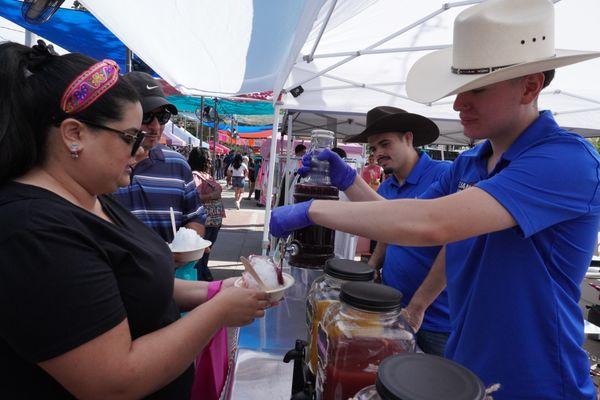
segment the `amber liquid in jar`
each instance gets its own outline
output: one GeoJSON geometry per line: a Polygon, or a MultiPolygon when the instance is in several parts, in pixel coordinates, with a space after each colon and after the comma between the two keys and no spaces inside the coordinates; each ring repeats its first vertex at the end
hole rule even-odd
{"type": "MultiPolygon", "coordinates": [[[[289,264],[294,266],[306,268],[321,268],[326,260],[334,256],[334,249],[335,231],[321,226],[314,225],[293,232],[292,242],[295,241],[300,244],[300,252],[296,255],[290,255],[289,260],[289,264]]],[[[336,187],[328,185],[324,185],[304,184],[300,183],[295,186],[294,196],[294,203],[300,203],[311,199],[320,200],[339,200],[339,191],[336,187]]]]}
{"type": "Polygon", "coordinates": [[[322,319],[325,312],[330,305],[336,302],[331,300],[322,300],[316,302],[315,306],[315,310],[313,312],[312,320],[310,321],[309,330],[310,339],[308,351],[309,351],[309,367],[312,373],[316,374],[317,369],[318,355],[318,324],[322,319]]]}

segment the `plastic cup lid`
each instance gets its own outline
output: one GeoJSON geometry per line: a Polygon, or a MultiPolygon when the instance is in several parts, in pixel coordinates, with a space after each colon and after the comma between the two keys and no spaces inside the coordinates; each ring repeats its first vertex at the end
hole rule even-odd
{"type": "Polygon", "coordinates": [[[337,279],[348,281],[373,281],[375,270],[367,264],[363,262],[351,260],[333,258],[326,260],[324,272],[328,275],[337,279]]]}
{"type": "Polygon", "coordinates": [[[391,311],[401,308],[402,293],[394,288],[380,284],[365,282],[349,282],[342,285],[340,295],[340,301],[357,308],[363,310],[381,312],[391,311]]]}
{"type": "Polygon", "coordinates": [[[411,353],[388,357],[379,366],[376,382],[376,389],[381,398],[385,400],[483,400],[485,396],[485,389],[481,380],[471,371],[453,361],[435,355],[411,353]]]}

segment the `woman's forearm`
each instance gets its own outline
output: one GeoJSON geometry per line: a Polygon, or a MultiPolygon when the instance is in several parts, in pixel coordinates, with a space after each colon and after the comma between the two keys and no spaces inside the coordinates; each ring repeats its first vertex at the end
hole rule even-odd
{"type": "Polygon", "coordinates": [[[188,311],[207,301],[209,283],[202,281],[189,281],[175,278],[173,297],[176,303],[182,311],[188,311]]]}
{"type": "Polygon", "coordinates": [[[130,355],[130,365],[136,365],[141,367],[131,376],[130,383],[132,387],[128,390],[135,395],[129,398],[138,398],[153,392],[164,386],[177,377],[194,362],[195,358],[222,326],[222,314],[229,311],[214,304],[204,304],[192,310],[184,317],[167,327],[144,336],[136,340],[132,344],[130,355]],[[139,387],[135,387],[137,383],[139,387]]]}
{"type": "Polygon", "coordinates": [[[226,305],[218,302],[203,305],[190,312],[187,316],[161,329],[132,340],[128,321],[124,320],[115,327],[90,341],[70,351],[52,359],[40,363],[41,367],[77,398],[98,399],[129,399],[145,397],[163,387],[183,373],[193,362],[196,356],[223,325],[222,313],[228,312],[226,305]]]}
{"type": "Polygon", "coordinates": [[[226,326],[242,326],[248,324],[255,318],[264,316],[264,310],[269,304],[267,294],[247,289],[231,288],[217,294],[214,298],[190,311],[186,316],[166,326],[134,339],[127,319],[91,340],[57,357],[38,364],[77,398],[102,399],[124,399],[141,398],[160,389],[182,374],[193,362],[199,352],[203,349],[218,330],[226,326]]]}

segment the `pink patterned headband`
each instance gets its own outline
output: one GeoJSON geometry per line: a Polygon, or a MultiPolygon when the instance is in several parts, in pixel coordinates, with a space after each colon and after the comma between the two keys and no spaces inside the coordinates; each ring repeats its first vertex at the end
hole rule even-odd
{"type": "Polygon", "coordinates": [[[82,111],[92,104],[112,87],[115,85],[119,77],[119,67],[115,61],[107,59],[95,64],[75,78],[65,91],[61,100],[61,109],[68,114],[73,114],[82,111]]]}

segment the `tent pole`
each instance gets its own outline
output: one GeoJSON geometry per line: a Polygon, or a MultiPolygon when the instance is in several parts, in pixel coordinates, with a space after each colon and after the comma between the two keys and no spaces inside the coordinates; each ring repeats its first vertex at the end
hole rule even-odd
{"type": "Polygon", "coordinates": [[[329,53],[314,55],[313,59],[322,58],[328,58],[355,55],[383,54],[403,52],[411,52],[431,50],[437,50],[446,48],[451,46],[451,44],[446,45],[418,46],[397,48],[375,49],[364,50],[358,51],[352,51],[333,53],[329,53]]]}
{"type": "Polygon", "coordinates": [[[584,112],[589,112],[600,111],[600,107],[593,107],[589,108],[577,109],[572,110],[560,111],[553,112],[554,117],[555,116],[559,115],[574,114],[584,112]]]}
{"type": "Polygon", "coordinates": [[[577,99],[586,101],[597,104],[600,104],[600,101],[595,99],[578,95],[558,89],[551,93],[552,94],[560,94],[564,95],[568,97],[576,98],[577,99]]]}
{"type": "Polygon", "coordinates": [[[304,60],[308,63],[310,63],[313,59],[314,54],[318,45],[327,26],[331,16],[336,6],[337,0],[333,0],[323,23],[320,29],[317,39],[316,39],[314,44],[309,55],[303,57],[304,60]]]}
{"type": "Polygon", "coordinates": [[[200,142],[200,146],[202,149],[203,137],[203,122],[204,102],[204,96],[201,96],[200,111],[199,121],[200,131],[200,136],[199,134],[200,142]]]}
{"type": "Polygon", "coordinates": [[[269,243],[269,226],[272,203],[272,197],[273,193],[275,165],[277,157],[277,140],[279,120],[280,104],[276,104],[274,111],[274,116],[271,139],[269,157],[269,164],[267,184],[267,188],[265,210],[265,218],[262,245],[262,255],[267,255],[269,243]]]}
{"type": "Polygon", "coordinates": [[[213,151],[212,158],[215,159],[216,157],[216,153],[218,134],[218,130],[219,120],[218,116],[217,116],[214,123],[213,132],[213,151]]]}
{"type": "Polygon", "coordinates": [[[293,139],[293,134],[292,130],[293,126],[293,116],[288,111],[288,117],[287,142],[286,153],[285,174],[286,180],[284,200],[284,205],[291,204],[291,194],[288,189],[291,188],[291,180],[293,177],[291,173],[292,169],[290,163],[293,139]]]}
{"type": "Polygon", "coordinates": [[[218,140],[218,129],[219,123],[218,104],[218,100],[215,96],[214,101],[215,119],[213,133],[213,150],[212,159],[215,160],[216,158],[216,152],[218,140]]]}
{"type": "MultiPolygon", "coordinates": [[[[347,83],[353,87],[363,88],[375,91],[380,92],[396,97],[404,98],[405,99],[409,99],[407,96],[399,94],[399,93],[387,90],[377,87],[373,85],[362,83],[339,77],[328,74],[323,74],[322,76],[333,80],[337,80],[342,82],[347,83]]],[[[304,71],[301,67],[296,69],[304,71]]],[[[308,92],[309,90],[305,90],[308,92]]]]}
{"type": "Polygon", "coordinates": [[[134,71],[133,70],[132,65],[133,55],[132,51],[127,47],[126,50],[126,73],[134,71]]]}
{"type": "Polygon", "coordinates": [[[28,47],[30,47],[33,45],[34,39],[33,35],[35,35],[32,32],[26,29],[25,32],[25,41],[24,45],[28,47]]]}

